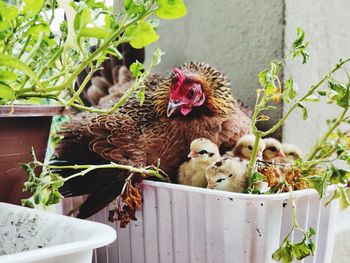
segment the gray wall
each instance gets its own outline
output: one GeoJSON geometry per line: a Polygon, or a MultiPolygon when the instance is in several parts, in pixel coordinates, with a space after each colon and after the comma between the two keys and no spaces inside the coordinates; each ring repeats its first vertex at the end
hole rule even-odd
{"type": "MultiPolygon", "coordinates": [[[[334,67],[340,58],[345,58],[350,57],[350,32],[349,28],[350,22],[350,1],[346,0],[337,0],[333,1],[321,0],[307,0],[301,1],[287,0],[285,10],[286,23],[285,36],[285,49],[287,49],[292,41],[295,37],[295,28],[302,27],[306,33],[306,39],[310,41],[309,49],[310,59],[308,63],[303,65],[298,61],[293,61],[288,63],[284,76],[292,74],[301,92],[306,92],[310,86],[320,80],[324,74],[334,67]]],[[[336,117],[339,112],[337,107],[323,104],[322,106],[315,104],[309,103],[309,121],[302,121],[300,111],[293,114],[284,127],[283,132],[283,136],[284,140],[295,143],[301,146],[305,154],[309,149],[321,136],[326,129],[325,119],[336,117]]]]}
{"type": "MultiPolygon", "coordinates": [[[[287,77],[292,74],[301,92],[305,92],[310,86],[318,80],[341,58],[350,57],[350,15],[350,1],[346,0],[327,1],[323,0],[307,0],[303,1],[287,0],[252,0],[248,1],[236,0],[223,0],[219,1],[205,0],[184,0],[188,9],[188,15],[180,20],[162,21],[158,32],[162,38],[147,50],[149,57],[154,47],[159,47],[166,53],[161,64],[155,71],[167,72],[174,67],[187,61],[193,60],[206,62],[216,67],[228,75],[231,80],[234,94],[248,105],[253,107],[255,98],[255,90],[258,84],[257,74],[265,68],[270,60],[281,57],[295,38],[295,31],[297,27],[302,27],[306,33],[306,39],[311,42],[309,46],[310,60],[305,66],[297,60],[288,63],[283,75],[287,77]]],[[[282,135],[285,141],[299,144],[305,154],[326,128],[325,119],[336,116],[338,112],[333,106],[309,105],[309,121],[302,121],[300,111],[295,112],[288,120],[284,126],[282,135]]],[[[281,110],[276,112],[275,119],[281,118],[281,110]]],[[[289,106],[285,105],[284,110],[289,106]]]]}
{"type": "MultiPolygon", "coordinates": [[[[283,52],[283,13],[284,5],[282,0],[271,0],[267,1],[255,0],[246,1],[236,0],[222,0],[218,1],[208,0],[184,0],[188,10],[187,16],[179,20],[162,21],[158,32],[161,38],[146,51],[149,56],[155,47],[160,47],[166,54],[156,71],[168,72],[174,67],[191,60],[209,63],[225,73],[231,79],[234,95],[253,108],[255,101],[255,91],[258,84],[258,73],[264,69],[270,60],[281,57],[283,52]]],[[[276,117],[280,116],[281,111],[277,111],[276,117]]]]}

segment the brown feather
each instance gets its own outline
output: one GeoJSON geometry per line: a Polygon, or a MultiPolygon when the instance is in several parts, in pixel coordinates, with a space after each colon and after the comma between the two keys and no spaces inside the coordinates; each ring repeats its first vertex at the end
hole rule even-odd
{"type": "MultiPolygon", "coordinates": [[[[251,131],[249,117],[241,109],[238,102],[233,98],[229,81],[222,73],[205,64],[192,62],[182,66],[182,70],[192,78],[200,81],[207,99],[203,106],[193,109],[189,115],[185,116],[178,114],[168,118],[166,114],[171,80],[171,76],[165,76],[153,75],[144,82],[146,92],[144,104],[142,106],[135,95],[128,102],[115,113],[111,115],[95,115],[81,123],[83,131],[81,141],[90,152],[106,160],[122,164],[131,164],[135,166],[155,165],[160,158],[160,167],[175,181],[177,169],[187,158],[191,141],[197,138],[207,138],[223,148],[232,148],[241,136],[251,131]]],[[[93,201],[94,197],[99,199],[98,203],[106,203],[95,188],[88,205],[84,205],[85,209],[84,215],[89,216],[88,210],[90,205],[102,208],[93,201]]],[[[126,177],[125,173],[116,174],[119,182],[123,181],[126,177]]],[[[96,212],[96,207],[91,207],[91,213],[96,212]]],[[[111,195],[115,191],[108,188],[111,195]]],[[[72,129],[72,134],[76,128],[74,124],[72,129]]],[[[65,149],[70,146],[68,144],[64,144],[65,149]]],[[[105,188],[101,188],[101,192],[105,192],[105,188]]],[[[90,159],[84,161],[89,164],[90,159]]],[[[97,180],[102,180],[100,176],[97,180]]]]}

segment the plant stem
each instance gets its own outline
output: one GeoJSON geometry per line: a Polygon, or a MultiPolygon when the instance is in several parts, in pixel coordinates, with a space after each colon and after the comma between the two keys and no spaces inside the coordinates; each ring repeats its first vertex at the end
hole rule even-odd
{"type": "Polygon", "coordinates": [[[67,181],[75,177],[84,175],[89,172],[96,169],[116,169],[127,170],[131,172],[136,173],[146,174],[152,176],[154,176],[164,181],[165,177],[158,172],[162,170],[152,170],[147,168],[137,168],[132,166],[113,163],[110,164],[96,165],[71,165],[63,166],[47,165],[46,167],[50,169],[86,169],[78,173],[72,175],[63,179],[65,180],[63,181],[67,181]]]}
{"type": "Polygon", "coordinates": [[[259,144],[261,139],[261,137],[259,133],[256,133],[255,135],[255,139],[254,146],[252,152],[252,153],[248,166],[248,182],[251,177],[252,179],[252,177],[255,167],[257,157],[257,153],[259,148],[259,144]]]}
{"type": "Polygon", "coordinates": [[[342,123],[349,108],[347,106],[343,111],[339,118],[337,120],[330,128],[322,137],[320,141],[314,146],[310,154],[308,155],[306,160],[309,161],[313,160],[316,155],[324,144],[328,138],[338,126],[342,123]]]}
{"type": "Polygon", "coordinates": [[[342,61],[338,64],[328,73],[315,85],[302,97],[295,101],[284,116],[270,129],[262,133],[263,137],[276,131],[284,122],[298,105],[300,103],[315,92],[323,83],[326,80],[343,65],[348,62],[350,61],[350,58],[347,59],[343,61],[342,61]]]}
{"type": "Polygon", "coordinates": [[[69,107],[77,100],[87,84],[94,73],[97,71],[98,67],[92,67],[90,71],[82,83],[79,88],[74,94],[70,100],[68,101],[67,106],[69,107]]]}

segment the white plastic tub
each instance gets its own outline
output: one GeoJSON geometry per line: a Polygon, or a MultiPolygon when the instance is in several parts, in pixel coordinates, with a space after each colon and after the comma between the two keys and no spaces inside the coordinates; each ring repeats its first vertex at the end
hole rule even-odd
{"type": "MultiPolygon", "coordinates": [[[[179,263],[194,262],[204,263],[225,262],[229,263],[272,262],[271,255],[278,247],[292,226],[293,212],[289,193],[269,195],[252,195],[227,192],[159,182],[143,181],[143,206],[136,214],[137,220],[124,229],[117,227],[118,237],[117,247],[119,263],[168,263],[175,262],[179,263]]],[[[317,192],[313,190],[304,190],[293,192],[297,202],[298,221],[301,226],[306,228],[313,227],[317,232],[315,240],[316,248],[316,256],[306,258],[303,262],[330,263],[333,248],[335,220],[338,209],[338,202],[332,202],[326,209],[320,200],[317,192]]],[[[107,262],[112,263],[117,262],[115,253],[112,260],[106,251],[103,256],[97,256],[94,262],[103,263],[107,262]]],[[[97,215],[99,222],[107,222],[106,211],[104,211],[97,215]]],[[[298,241],[302,236],[296,232],[293,236],[294,241],[298,241]]]]}
{"type": "Polygon", "coordinates": [[[94,248],[100,247],[112,243],[116,238],[116,233],[114,229],[106,225],[40,211],[23,207],[0,203],[0,263],[7,263],[35,262],[50,263],[87,263],[92,261],[92,252],[94,248]]]}

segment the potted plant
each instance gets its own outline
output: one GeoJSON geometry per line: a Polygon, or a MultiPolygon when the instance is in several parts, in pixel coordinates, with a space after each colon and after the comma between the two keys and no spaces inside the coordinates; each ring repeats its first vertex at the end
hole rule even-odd
{"type": "MultiPolygon", "coordinates": [[[[337,119],[328,121],[329,129],[306,157],[282,168],[285,174],[284,179],[276,184],[273,177],[274,164],[266,164],[273,168],[270,173],[260,170],[255,157],[251,158],[248,167],[248,184],[247,193],[235,193],[156,182],[144,181],[141,185],[143,196],[143,208],[136,211],[137,221],[132,221],[125,229],[117,226],[119,237],[119,256],[122,262],[141,261],[153,261],[167,262],[173,259],[183,262],[228,262],[277,261],[290,262],[310,257],[318,262],[329,262],[332,254],[334,224],[338,203],[331,200],[338,199],[342,210],[350,205],[349,170],[339,167],[338,161],[347,168],[350,162],[349,151],[349,133],[341,129],[340,125],[349,122],[348,110],[350,102],[349,96],[350,78],[345,85],[335,78],[334,73],[342,69],[349,76],[344,66],[350,59],[342,60],[303,95],[299,95],[291,76],[283,85],[278,76],[287,59],[301,56],[304,64],[308,58],[306,50],[308,43],[304,41],[304,31],[297,29],[297,38],[290,49],[281,60],[272,61],[268,69],[259,74],[260,87],[257,91],[257,99],[252,118],[252,129],[256,139],[253,152],[257,151],[259,140],[278,129],[295,109],[300,108],[304,119],[308,118],[306,103],[319,103],[321,97],[326,97],[329,103],[337,105],[343,110],[337,119]],[[290,106],[284,116],[272,127],[266,131],[256,129],[256,122],[269,120],[268,112],[275,109],[275,104],[282,100],[290,106]],[[265,192],[259,187],[263,183],[270,187],[265,192]]],[[[115,164],[67,167],[60,166],[61,169],[83,169],[65,179],[50,173],[51,168],[58,168],[38,161],[34,157],[34,161],[26,167],[29,175],[28,181],[35,195],[42,198],[37,202],[46,205],[53,202],[47,200],[55,194],[55,203],[59,200],[58,188],[67,180],[76,176],[82,176],[93,169],[116,167],[161,177],[157,169],[134,168],[115,164]],[[33,171],[34,167],[45,167],[49,173],[42,173],[38,178],[33,171]]],[[[106,221],[106,210],[96,217],[106,221]]]]}
{"type": "MultiPolygon", "coordinates": [[[[28,162],[31,158],[28,150],[33,146],[36,150],[37,158],[42,161],[44,159],[52,116],[62,114],[65,109],[73,108],[98,113],[110,113],[116,110],[130,95],[139,90],[139,86],[135,85],[113,108],[103,110],[85,106],[80,96],[91,77],[101,66],[106,57],[111,55],[122,58],[116,46],[128,42],[133,47],[139,49],[156,41],[159,37],[155,31],[159,23],[159,18],[172,19],[185,15],[186,9],[181,1],[169,1],[165,0],[149,1],[124,1],[125,10],[115,13],[112,6],[106,6],[105,2],[87,1],[73,2],[73,0],[41,0],[37,1],[27,0],[12,2],[0,1],[0,142],[2,146],[0,152],[0,201],[19,203],[20,199],[26,196],[22,191],[23,178],[20,171],[19,163],[28,162]],[[53,32],[52,24],[57,15],[57,8],[65,10],[65,20],[60,23],[60,32],[53,32]],[[75,88],[76,77],[86,68],[90,69],[79,87],[75,88]],[[90,49],[91,43],[98,43],[95,50],[90,49]]],[[[157,59],[152,63],[151,68],[160,62],[161,51],[157,50],[156,55],[157,59]]],[[[139,72],[138,78],[150,73],[147,69],[144,73],[139,72]]],[[[141,66],[137,62],[134,67],[141,66]]]]}

